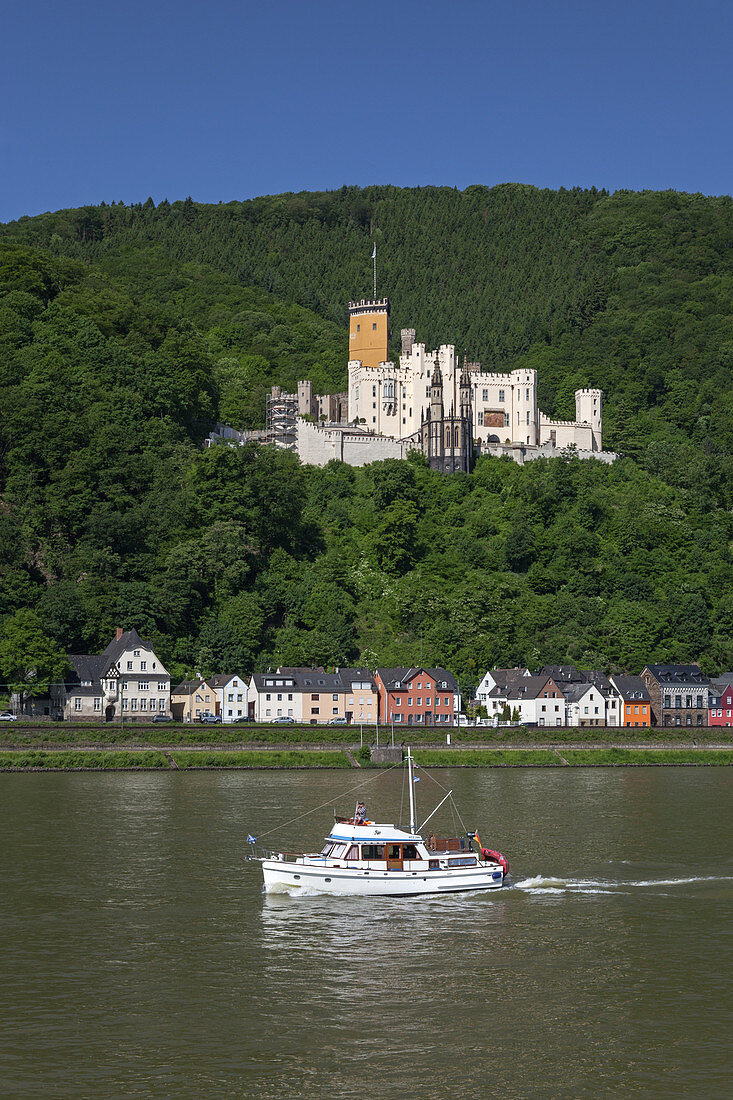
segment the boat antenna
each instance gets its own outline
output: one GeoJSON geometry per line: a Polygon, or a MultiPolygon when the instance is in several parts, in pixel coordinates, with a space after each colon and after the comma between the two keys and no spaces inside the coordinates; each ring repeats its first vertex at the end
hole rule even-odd
{"type": "Polygon", "coordinates": [[[407,754],[409,790],[410,812],[410,833],[414,835],[415,829],[415,806],[414,791],[413,762],[410,747],[407,747],[407,754]]]}

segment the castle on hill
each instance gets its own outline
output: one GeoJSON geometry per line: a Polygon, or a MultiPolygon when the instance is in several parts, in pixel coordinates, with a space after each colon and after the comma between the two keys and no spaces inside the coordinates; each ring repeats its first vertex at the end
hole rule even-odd
{"type": "Polygon", "coordinates": [[[452,344],[430,351],[416,340],[415,329],[401,330],[401,353],[397,362],[389,360],[390,304],[387,298],[350,301],[348,393],[315,397],[309,382],[299,382],[297,394],[283,394],[277,386],[268,400],[268,441],[296,450],[304,463],[322,465],[334,458],[355,466],[386,458],[404,458],[410,450],[422,451],[431,467],[447,473],[470,471],[478,454],[505,455],[520,463],[539,457],[550,457],[571,449],[580,458],[594,458],[609,463],[618,456],[602,450],[602,420],[603,392],[599,389],[576,390],[576,419],[572,421],[553,420],[537,408],[537,371],[522,368],[505,374],[484,371],[479,362],[460,361],[452,344]]]}

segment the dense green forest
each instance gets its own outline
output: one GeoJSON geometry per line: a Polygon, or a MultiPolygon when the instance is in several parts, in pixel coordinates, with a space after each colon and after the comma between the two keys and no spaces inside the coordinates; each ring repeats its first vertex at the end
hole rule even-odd
{"type": "Polygon", "coordinates": [[[186,202],[90,207],[27,218],[0,228],[0,671],[17,680],[19,639],[45,653],[101,650],[118,624],[152,636],[174,676],[285,663],[439,663],[455,669],[468,687],[492,664],[572,660],[585,666],[638,670],[646,660],[699,660],[710,672],[733,664],[731,572],[733,297],[733,201],[672,193],[553,192],[509,185],[465,190],[372,188],[273,197],[209,207],[186,202]],[[409,324],[429,346],[448,341],[497,370],[529,365],[539,370],[541,408],[558,416],[574,416],[574,389],[599,384],[605,391],[604,443],[626,456],[612,466],[553,458],[520,468],[505,460],[482,458],[472,475],[441,479],[416,458],[354,470],[335,463],[323,470],[301,467],[291,454],[255,447],[201,446],[214,421],[259,426],[269,385],[311,377],[319,391],[346,383],[346,302],[370,293],[372,240],[378,243],[380,291],[391,296],[394,332],[409,324]]]}

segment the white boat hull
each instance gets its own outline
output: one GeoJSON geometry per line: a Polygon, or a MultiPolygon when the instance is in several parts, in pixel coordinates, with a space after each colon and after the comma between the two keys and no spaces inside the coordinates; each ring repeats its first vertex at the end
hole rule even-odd
{"type": "Polygon", "coordinates": [[[502,869],[494,864],[480,864],[458,868],[426,870],[384,870],[342,867],[327,867],[267,859],[262,861],[265,891],[270,892],[315,893],[352,896],[407,896],[465,891],[483,891],[502,887],[504,876],[502,869]]]}

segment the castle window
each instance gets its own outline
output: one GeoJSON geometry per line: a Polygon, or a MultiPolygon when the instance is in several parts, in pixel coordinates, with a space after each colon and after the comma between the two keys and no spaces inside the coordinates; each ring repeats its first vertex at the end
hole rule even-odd
{"type": "Polygon", "coordinates": [[[375,323],[373,323],[373,331],[376,331],[377,327],[377,324],[375,323]]]}
{"type": "Polygon", "coordinates": [[[505,391],[503,390],[499,390],[499,402],[503,403],[505,400],[505,391]]]}
{"type": "Polygon", "coordinates": [[[360,330],[360,324],[357,324],[357,332],[361,331],[360,330]]]}
{"type": "Polygon", "coordinates": [[[377,390],[376,385],[373,385],[372,390],[372,395],[375,396],[376,396],[377,390]]]}
{"type": "MultiPolygon", "coordinates": [[[[482,392],[482,397],[483,401],[488,401],[488,389],[484,389],[482,392]]],[[[500,400],[503,399],[500,396],[500,400]]]]}
{"type": "Polygon", "coordinates": [[[530,415],[529,411],[527,411],[526,416],[526,422],[528,426],[530,422],[530,415]]]}
{"type": "Polygon", "coordinates": [[[526,390],[526,400],[529,401],[529,396],[530,392],[528,387],[526,390]]]}

